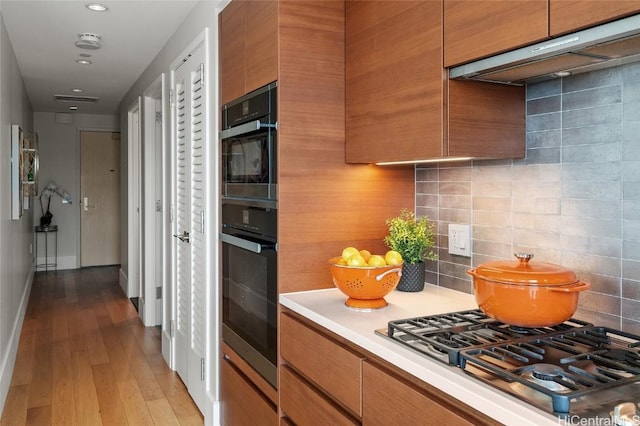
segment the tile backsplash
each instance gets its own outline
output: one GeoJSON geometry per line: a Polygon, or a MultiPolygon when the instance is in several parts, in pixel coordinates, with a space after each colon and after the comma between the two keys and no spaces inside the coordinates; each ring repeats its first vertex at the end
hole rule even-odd
{"type": "Polygon", "coordinates": [[[532,84],[527,86],[526,158],[521,160],[477,161],[416,167],[416,213],[428,216],[437,225],[439,260],[427,263],[427,282],[472,294],[472,281],[465,271],[486,261],[512,259],[514,251],[534,252],[534,260],[559,264],[574,270],[581,280],[591,283],[591,290],[581,293],[576,317],[596,324],[618,328],[636,333],[640,333],[640,63],[532,84]],[[472,224],[472,259],[448,254],[448,223],[472,224]]]}

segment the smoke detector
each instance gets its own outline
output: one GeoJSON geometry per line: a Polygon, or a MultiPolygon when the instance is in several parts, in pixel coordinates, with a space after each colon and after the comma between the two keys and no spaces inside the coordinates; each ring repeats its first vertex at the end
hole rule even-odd
{"type": "Polygon", "coordinates": [[[93,33],[78,33],[79,40],[75,42],[75,46],[79,48],[91,50],[95,50],[100,49],[101,45],[100,43],[101,39],[101,36],[93,33]]]}

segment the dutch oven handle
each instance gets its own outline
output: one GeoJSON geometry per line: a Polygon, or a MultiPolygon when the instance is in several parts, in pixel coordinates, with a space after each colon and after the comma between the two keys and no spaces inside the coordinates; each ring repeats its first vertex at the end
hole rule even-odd
{"type": "Polygon", "coordinates": [[[386,275],[397,272],[399,277],[403,276],[402,275],[402,268],[394,268],[380,274],[375,277],[376,279],[376,281],[381,281],[386,275]]]}
{"type": "Polygon", "coordinates": [[[564,286],[552,287],[554,286],[547,287],[548,290],[553,291],[566,293],[570,293],[579,292],[591,288],[591,284],[584,282],[578,282],[575,286],[571,286],[563,287],[564,286]]]}

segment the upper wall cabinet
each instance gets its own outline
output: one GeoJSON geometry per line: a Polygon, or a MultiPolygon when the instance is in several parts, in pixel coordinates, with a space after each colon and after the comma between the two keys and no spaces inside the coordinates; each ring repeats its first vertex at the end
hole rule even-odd
{"type": "Polygon", "coordinates": [[[494,158],[522,158],[525,151],[524,118],[524,88],[520,87],[482,83],[448,81],[442,62],[442,2],[430,1],[403,1],[399,2],[363,1],[346,3],[346,162],[351,163],[411,162],[448,159],[455,157],[494,158]]]}
{"type": "Polygon", "coordinates": [[[441,62],[442,48],[442,6],[441,2],[402,1],[397,2],[363,1],[365,2],[346,2],[346,161],[371,163],[380,160],[392,161],[412,157],[418,152],[422,156],[437,157],[441,155],[442,145],[442,101],[444,93],[443,71],[441,62]],[[425,145],[424,140],[433,142],[425,145]]]}
{"type": "Polygon", "coordinates": [[[505,1],[463,0],[444,0],[444,66],[448,67],[460,64],[501,52],[506,51],[542,40],[548,37],[548,0],[505,1]]]}
{"type": "Polygon", "coordinates": [[[617,19],[640,12],[640,0],[536,0],[514,1],[454,0],[444,0],[444,67],[450,67],[511,50],[547,39],[617,19]]]}
{"type": "Polygon", "coordinates": [[[221,103],[225,104],[269,83],[277,80],[278,70],[278,2],[269,0],[254,1],[232,1],[219,15],[220,44],[219,48],[220,60],[220,83],[221,103]]]}
{"type": "Polygon", "coordinates": [[[640,0],[618,0],[614,1],[608,0],[549,0],[550,6],[550,35],[554,37],[566,33],[578,30],[620,18],[640,12],[640,0]]]}

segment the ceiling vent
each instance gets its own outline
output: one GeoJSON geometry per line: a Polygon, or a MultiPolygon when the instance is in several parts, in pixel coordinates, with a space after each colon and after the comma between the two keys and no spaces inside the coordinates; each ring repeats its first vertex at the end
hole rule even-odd
{"type": "Polygon", "coordinates": [[[99,98],[95,97],[83,96],[78,96],[58,95],[54,95],[54,99],[57,101],[65,102],[82,103],[97,103],[99,99],[99,98]]]}
{"type": "Polygon", "coordinates": [[[101,39],[101,36],[93,33],[78,33],[79,40],[75,42],[76,47],[89,50],[95,50],[100,49],[101,45],[100,43],[101,39]]]}

